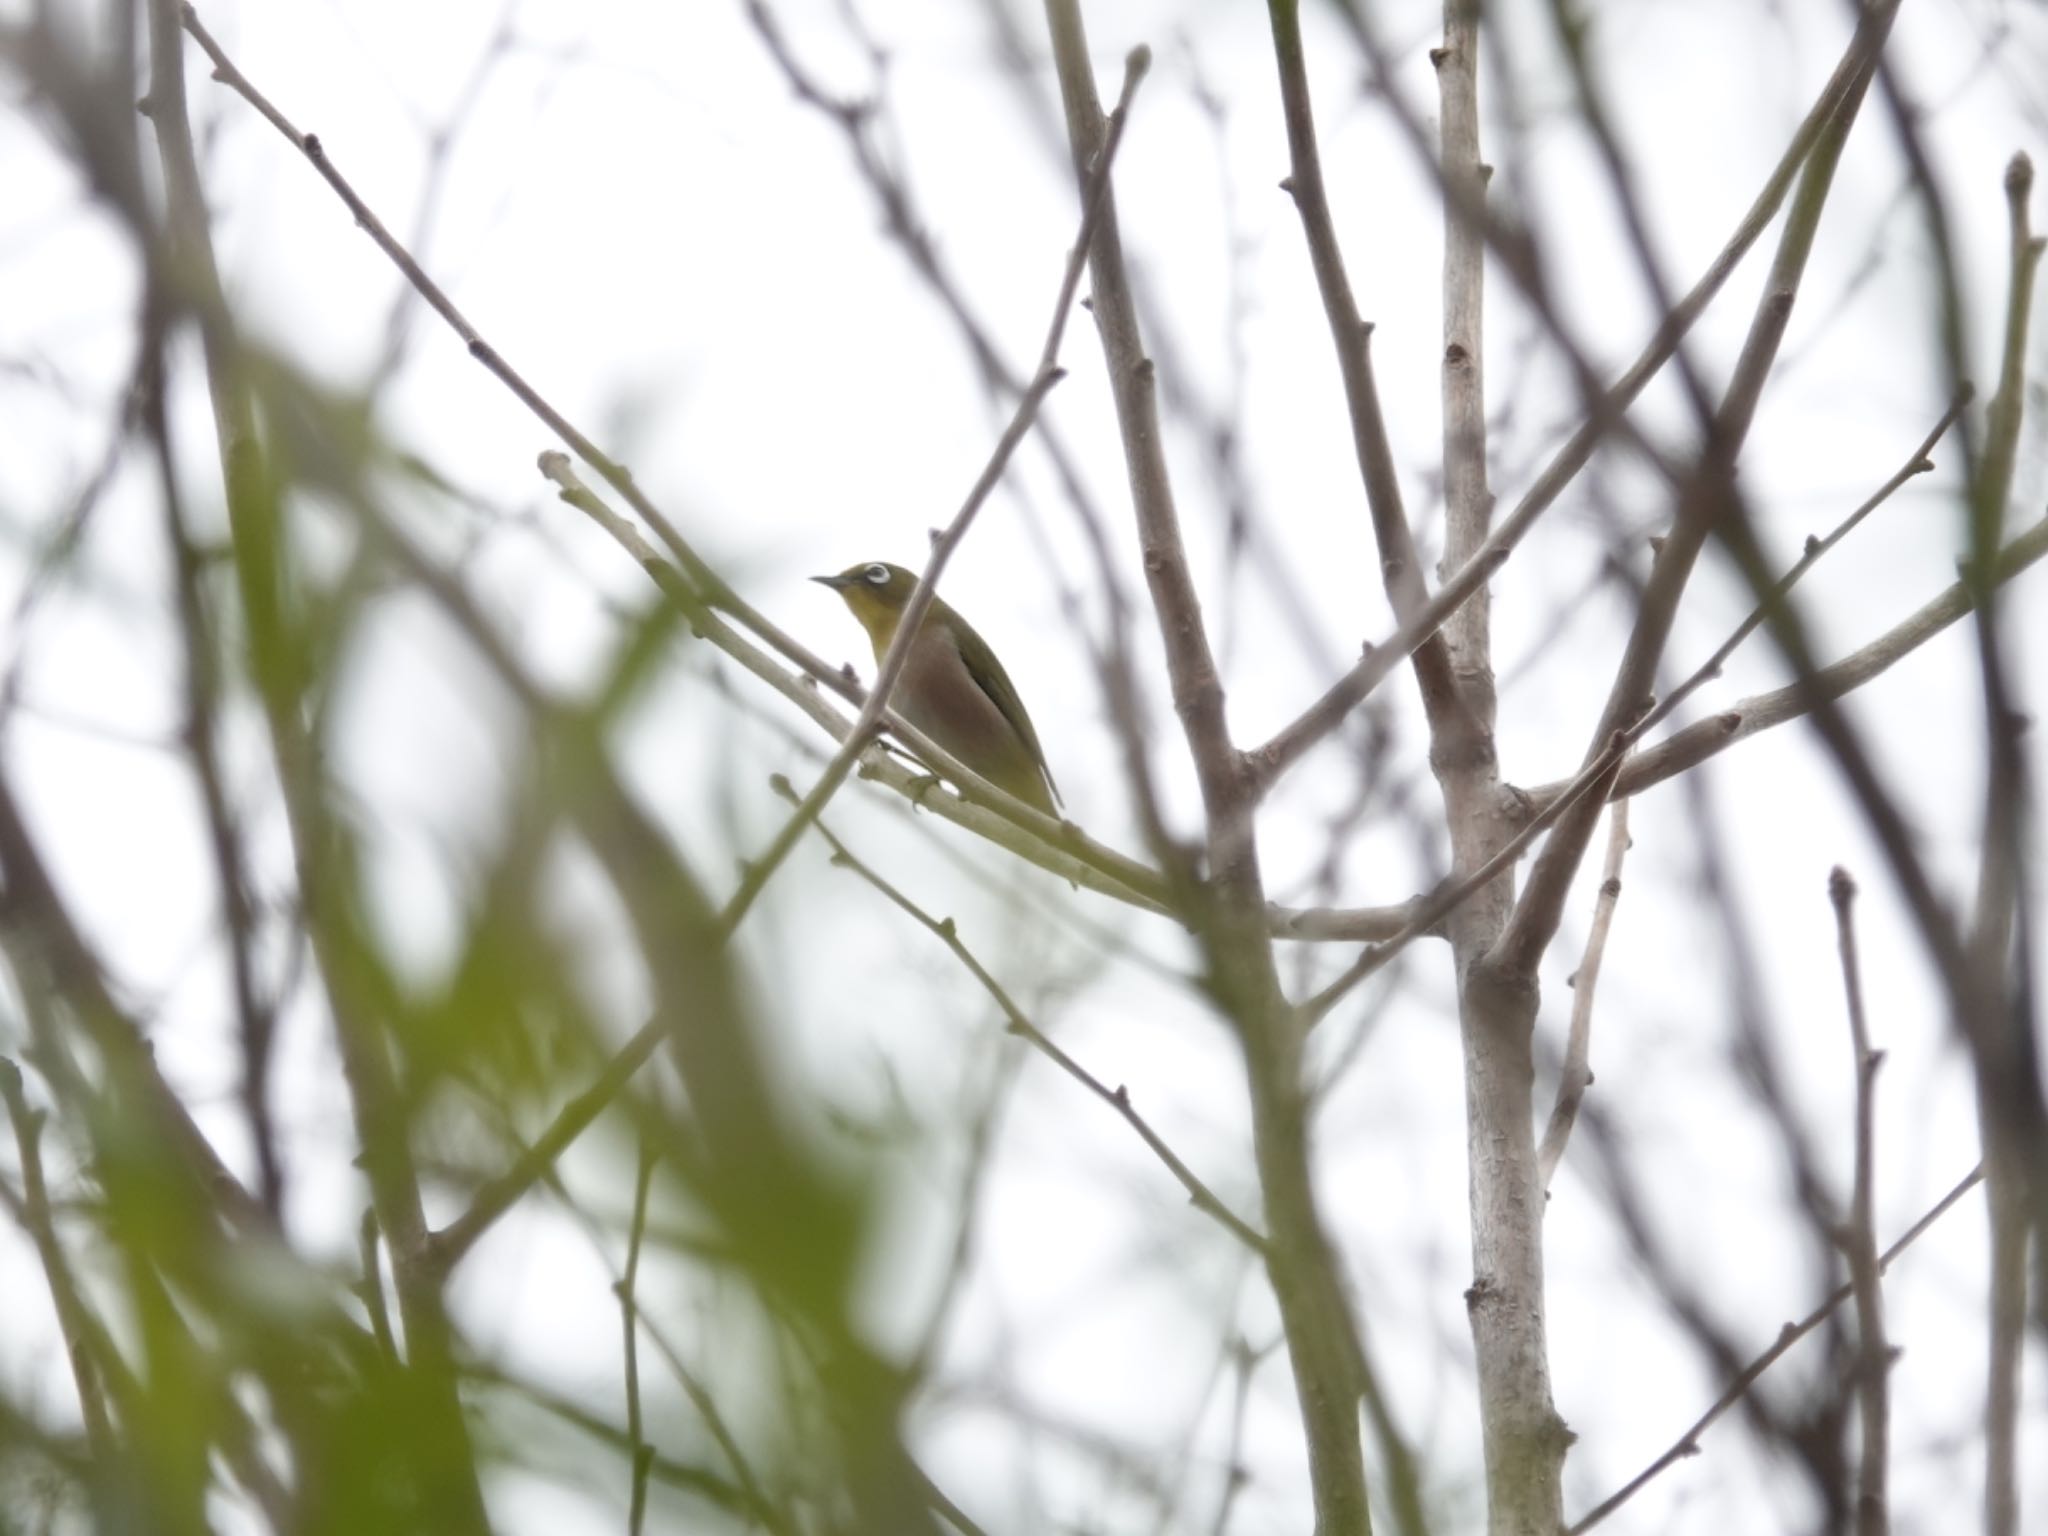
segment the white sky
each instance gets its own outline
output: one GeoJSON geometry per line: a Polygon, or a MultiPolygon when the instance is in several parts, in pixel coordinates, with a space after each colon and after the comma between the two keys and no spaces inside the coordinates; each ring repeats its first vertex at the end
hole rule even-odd
{"type": "MultiPolygon", "coordinates": [[[[866,663],[865,642],[835,601],[801,578],[862,559],[916,562],[982,466],[1000,423],[970,360],[882,232],[836,129],[792,99],[733,3],[203,3],[200,12],[248,75],[409,241],[419,222],[428,136],[448,120],[503,13],[515,42],[458,125],[425,239],[414,245],[496,349],[638,478],[745,595],[819,652],[866,663]]],[[[1138,42],[1155,51],[1116,175],[1123,231],[1141,282],[1170,317],[1197,387],[1222,402],[1231,390],[1232,283],[1242,314],[1244,463],[1297,600],[1227,568],[1221,502],[1197,443],[1170,440],[1187,540],[1212,621],[1228,630],[1233,725],[1262,740],[1389,627],[1330,352],[1292,208],[1264,19],[1256,7],[1126,0],[1090,8],[1105,97],[1138,42]],[[1196,72],[1226,109],[1221,136],[1192,102],[1196,72]]],[[[1045,1412],[1145,1447],[1187,1434],[1213,1459],[1227,1430],[1228,1390],[1206,1402],[1216,1312],[1240,1295],[1237,1325],[1264,1342],[1271,1306],[1226,1240],[1108,1114],[1036,1058],[1023,1065],[947,1365],[970,1401],[994,1382],[1045,1412]]],[[[34,648],[8,756],[61,874],[133,995],[149,1000],[173,1076],[241,1157],[191,799],[175,762],[106,733],[162,735],[177,719],[149,481],[131,471],[95,527],[84,575],[8,634],[34,648]]],[[[1732,1001],[1712,913],[1698,904],[1697,803],[1677,784],[1645,794],[1602,988],[1594,1068],[1631,1160],[1722,1317],[1759,1349],[1819,1290],[1769,1125],[1727,1070],[1732,1001]]],[[[1851,1085],[1825,879],[1840,861],[1858,873],[1875,1029],[1889,1055],[1881,1080],[1880,1234],[1901,1230],[1975,1157],[1968,1081],[1928,972],[1858,816],[1803,727],[1762,736],[1708,772],[1772,1027],[1806,1126],[1845,1191],[1851,1085]]],[[[1402,993],[1328,1102],[1319,1147],[1371,1342],[1455,1527],[1476,1509],[1461,1081],[1441,947],[1406,962],[1402,993]]],[[[1744,482],[1776,550],[1821,532],[1890,475],[1945,404],[1932,364],[1924,242],[1880,108],[1866,108],[1744,464],[1744,482]]],[[[1219,1191],[1250,1206],[1242,1096],[1229,1040],[1184,999],[1129,965],[1110,965],[1077,997],[1032,982],[1086,953],[1063,926],[1015,915],[1073,905],[1184,967],[1186,947],[1164,926],[1014,873],[994,851],[850,785],[828,818],[965,936],[1219,1191]]],[[[1669,279],[1685,287],[1724,240],[1834,61],[1847,11],[1818,1],[1632,0],[1602,8],[1596,42],[1669,279]]],[[[901,1093],[913,1114],[949,1125],[963,1079],[985,1072],[992,1009],[926,938],[808,846],[748,924],[745,946],[794,1079],[856,1116],[901,1093]]],[[[1071,184],[1004,70],[991,63],[980,8],[943,0],[866,7],[889,47],[890,142],[945,259],[1022,370],[1035,357],[1075,219],[1071,184]]],[[[0,114],[0,512],[10,550],[0,597],[102,439],[131,334],[132,271],[38,129],[0,114]]],[[[337,762],[381,853],[382,915],[429,975],[455,935],[460,893],[446,886],[493,831],[516,737],[479,671],[416,606],[396,604],[353,659],[337,762]]],[[[569,687],[603,662],[619,611],[645,609],[643,577],[563,506],[532,469],[554,443],[447,330],[414,306],[410,344],[376,419],[497,518],[471,567],[473,590],[545,677],[569,687]]],[[[401,283],[318,176],[187,56],[229,290],[250,331],[330,386],[360,389],[378,362],[401,283]]],[[[1415,164],[1333,29],[1310,16],[1324,158],[1414,517],[1432,566],[1436,483],[1439,219],[1415,164]]],[[[1630,1266],[1577,1149],[1558,1182],[1547,1229],[1554,1390],[1579,1439],[1568,1469],[1568,1513],[1631,1476],[1719,1391],[1630,1266]]],[[[948,571],[944,594],[999,648],[1046,742],[1070,815],[1104,841],[1139,846],[1085,649],[1067,632],[1061,582],[1100,616],[1091,567],[1068,507],[1029,447],[948,571]]],[[[1921,99],[1967,275],[1972,371],[1989,395],[2004,299],[2002,176],[2009,154],[2047,158],[2040,17],[2026,7],[1908,0],[1893,53],[1921,99]]],[[[1603,459],[1541,525],[1495,587],[1503,672],[1540,645],[1567,604],[1583,611],[1502,698],[1503,770],[1512,781],[1560,778],[1578,762],[1603,693],[1625,599],[1611,586],[1582,601],[1617,516],[1635,536],[1669,514],[1656,485],[1603,459]]],[[[1928,1531],[1975,1482],[1982,1204],[1972,1203],[1893,1273],[1893,1336],[1907,1347],[1893,1385],[1898,1509],[1928,1531]]],[[[741,681],[744,711],[704,686],[692,649],[634,725],[628,767],[715,885],[782,815],[765,776],[816,766],[770,727],[805,728],[741,681]]],[[[606,1274],[571,1225],[517,1218],[493,1235],[457,1287],[486,1350],[610,1409],[619,1362],[606,1274]]],[[[1617,369],[1648,334],[1649,310],[1559,79],[1524,103],[1536,128],[1495,182],[1546,239],[1559,297],[1601,367],[1617,369]]],[[[1853,702],[1952,895],[1968,890],[1976,847],[1979,724],[1966,626],[1922,650],[1853,702]]],[[[1826,656],[1863,643],[1954,579],[1956,454],[1904,492],[1810,578],[1807,609],[1826,656]]],[[[1086,1516],[1123,1530],[1134,1505],[1055,1438],[1025,1489],[1024,1441],[1000,1417],[934,1402],[918,1422],[930,1469],[992,1531],[1086,1516]]],[[[345,1253],[360,1202],[325,1049],[302,1016],[285,1043],[294,1218],[309,1246],[345,1253]]],[[[1797,1528],[1729,1422],[1609,1526],[1617,1531],[1797,1528]]],[[[1488,335],[1494,476],[1504,507],[1576,421],[1574,393],[1554,362],[1527,363],[1528,324],[1498,307],[1488,335]]],[[[1257,1379],[1235,1531],[1306,1529],[1306,1482],[1285,1369],[1270,1360],[1257,1379]]],[[[1079,450],[1141,597],[1100,353],[1084,315],[1048,413],[1079,450]]],[[[1326,853],[1325,822],[1350,788],[1329,748],[1287,786],[1262,826],[1272,891],[1291,900],[1326,853]]],[[[1417,831],[1376,817],[1344,852],[1347,903],[1402,900],[1437,871],[1417,864],[1417,831]]],[[[506,1532],[616,1529],[622,1470],[494,1504],[506,1532]]],[[[850,94],[870,80],[833,3],[790,0],[776,8],[808,63],[850,94]]],[[[1689,672],[1746,607],[1726,569],[1710,560],[1669,650],[1689,672]]],[[[1724,378],[1756,298],[1770,235],[1698,331],[1695,357],[1724,378]]],[[[0,1379],[58,1415],[71,1411],[47,1333],[0,1338],[0,1379]]],[[[1427,115],[1436,7],[1376,6],[1401,49],[1401,94],[1427,115]]],[[[1194,828],[1193,779],[1141,624],[1155,710],[1154,760],[1182,828],[1194,828]]],[[[2037,701],[2047,643],[2039,569],[2013,587],[2011,651],[2037,701]]],[[[1546,972],[1544,1031],[1560,1042],[1598,847],[1546,972]]],[[[625,1023],[634,983],[606,970],[604,914],[566,873],[563,898],[625,1023]]],[[[567,1164],[572,1184],[604,1213],[629,1194],[615,1141],[567,1164]]],[[[946,1167],[908,1173],[900,1218],[912,1244],[935,1238],[946,1167]]],[[[1422,724],[1405,674],[1381,691],[1403,774],[1421,772],[1422,724]]],[[[929,1274],[878,1277],[876,1326],[907,1337],[929,1274]]],[[[1701,711],[1782,680],[1767,646],[1753,643],[1701,711]]],[[[2044,1361],[2031,1362],[2032,1507],[2048,1502],[2044,1361]]],[[[181,397],[179,424],[197,477],[211,448],[202,396],[181,397]]],[[[2023,449],[2016,520],[2039,516],[2039,412],[2023,449]]],[[[441,548],[480,526],[425,501],[415,511],[441,548]]],[[[24,1254],[0,1242],[0,1291],[40,1294],[24,1254]]],[[[1668,389],[1638,418],[1681,443],[1684,415],[1668,389]]],[[[1537,7],[1514,5],[1517,57],[1534,47],[1537,7]]],[[[1190,1485],[1181,1519],[1202,1527],[1216,1492],[1190,1485]]]]}

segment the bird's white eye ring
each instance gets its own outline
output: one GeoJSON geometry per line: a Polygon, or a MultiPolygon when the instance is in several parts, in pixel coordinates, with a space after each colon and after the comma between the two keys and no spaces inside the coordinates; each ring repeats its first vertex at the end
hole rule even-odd
{"type": "Polygon", "coordinates": [[[862,579],[868,584],[878,587],[887,585],[889,580],[889,572],[886,566],[880,563],[873,563],[866,567],[862,574],[862,579]]]}

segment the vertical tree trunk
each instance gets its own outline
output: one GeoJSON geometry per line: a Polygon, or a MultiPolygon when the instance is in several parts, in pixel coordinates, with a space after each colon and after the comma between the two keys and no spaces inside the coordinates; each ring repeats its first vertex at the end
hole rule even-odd
{"type": "MultiPolygon", "coordinates": [[[[1542,1257],[1542,1197],[1534,1120],[1532,1038],[1539,997],[1533,978],[1511,976],[1487,961],[1513,906],[1513,876],[1507,872],[1458,908],[1449,923],[1457,973],[1467,1121],[1468,1186],[1473,1278],[1465,1298],[1476,1358],[1491,1536],[1552,1536],[1562,1525],[1561,1469],[1570,1438],[1551,1402],[1542,1257]]],[[[1484,211],[1488,172],[1481,159],[1478,90],[1480,7],[1476,0],[1445,0],[1443,44],[1432,54],[1439,85],[1445,228],[1443,268],[1442,459],[1447,504],[1444,570],[1458,569],[1484,544],[1491,525],[1483,371],[1484,211]]],[[[1451,617],[1444,630],[1463,710],[1433,721],[1431,758],[1446,808],[1456,875],[1470,874],[1499,852],[1517,830],[1499,778],[1493,731],[1496,712],[1487,593],[1483,590],[1451,617]]]]}

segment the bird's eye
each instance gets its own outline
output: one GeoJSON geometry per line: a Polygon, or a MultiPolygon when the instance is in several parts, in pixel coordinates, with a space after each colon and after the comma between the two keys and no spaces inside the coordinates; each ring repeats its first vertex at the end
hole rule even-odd
{"type": "Polygon", "coordinates": [[[862,574],[862,578],[867,584],[878,587],[887,586],[889,579],[889,572],[886,566],[880,563],[874,563],[866,567],[862,574]]]}

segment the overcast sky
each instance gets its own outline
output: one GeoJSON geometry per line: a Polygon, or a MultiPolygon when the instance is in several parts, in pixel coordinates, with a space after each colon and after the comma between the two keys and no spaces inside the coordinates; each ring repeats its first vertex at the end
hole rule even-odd
{"type": "MultiPolygon", "coordinates": [[[[755,604],[825,656],[869,664],[864,637],[829,593],[802,578],[872,558],[916,564],[978,474],[1007,412],[891,239],[836,126],[795,100],[735,1],[270,0],[200,14],[245,73],[333,159],[493,344],[636,479],[755,604]]],[[[1636,804],[1635,849],[1602,988],[1594,1069],[1671,1243],[1710,1277],[1720,1315],[1760,1349],[1832,1281],[1814,1272],[1774,1131],[1727,1070],[1736,1010],[1724,934],[1700,898],[1711,831],[1753,948],[1760,1001],[1816,1152],[1846,1190],[1852,1099],[1826,882],[1836,862],[1861,877],[1875,1028],[1885,1051],[1881,1237],[1919,1214],[1976,1159],[1967,1065],[1950,1038],[1923,955],[1846,793],[1804,726],[1775,730],[1636,804]]],[[[1228,488],[1184,419],[1169,427],[1178,501],[1243,743],[1292,719],[1366,642],[1390,631],[1327,335],[1293,211],[1270,47],[1258,6],[1118,0],[1088,17],[1105,98],[1133,44],[1155,54],[1116,170],[1123,236],[1185,388],[1234,423],[1259,547],[1227,543],[1228,488]]],[[[417,497],[418,532],[449,554],[539,676],[587,680],[644,578],[533,470],[547,432],[405,288],[311,167],[187,51],[215,232],[232,299],[252,336],[343,393],[381,376],[375,423],[469,503],[417,497]]],[[[1214,1363],[1213,1321],[1230,1308],[1255,1343],[1274,1332],[1263,1282],[1100,1107],[1027,1061],[1003,1126],[979,1263],[945,1359],[963,1404],[995,1384],[1041,1413],[1143,1446],[1227,1435],[1227,1393],[1194,1416],[1214,1363]]],[[[124,469],[81,565],[28,624],[0,634],[25,681],[3,744],[62,875],[126,986],[150,1003],[165,1065],[239,1159],[202,849],[180,765],[149,746],[176,726],[174,656],[147,462],[124,469]]],[[[1368,1023],[1366,1001],[1332,1019],[1332,1059],[1370,1032],[1322,1111],[1330,1212],[1372,1343],[1450,1507],[1470,1514],[1480,1465],[1461,1290],[1470,1281],[1453,979],[1440,946],[1400,968],[1398,995],[1368,1023]]],[[[1140,966],[1048,915],[1063,906],[1171,967],[1192,963],[1173,927],[1023,873],[998,852],[853,783],[830,816],[996,967],[1194,1165],[1252,1196],[1235,1053],[1222,1028],[1140,966]]],[[[1878,104],[1866,108],[1845,159],[1742,482],[1782,563],[1884,481],[1942,414],[1927,242],[1878,104]]],[[[994,50],[984,8],[955,0],[861,7],[888,53],[883,150],[906,175],[940,255],[1005,349],[1027,370],[1042,338],[1077,218],[1040,19],[1017,15],[1032,52],[1020,70],[994,50]]],[[[1846,35],[1847,6],[1633,0],[1597,7],[1592,36],[1674,288],[1698,276],[1761,185],[1846,35]]],[[[11,611],[25,556],[102,447],[133,338],[132,258],[39,127],[0,113],[0,609],[11,611]]],[[[795,1080],[855,1118],[899,1099],[938,1126],[988,1069],[991,1009],[924,937],[807,846],[742,937],[795,1080]]],[[[461,917],[463,852],[482,846],[517,749],[512,715],[421,605],[395,602],[351,658],[336,769],[361,802],[382,920],[427,976],[461,917]]],[[[1432,573],[1438,537],[1439,212],[1424,170],[1351,50],[1312,8],[1310,66],[1337,213],[1413,517],[1432,573]]],[[[1630,610],[1626,584],[1600,578],[1617,555],[1639,575],[1671,507],[1651,476],[1609,455],[1570,491],[1495,585],[1504,774],[1533,784],[1579,765],[1630,610]]],[[[1098,634],[1104,606],[1066,499],[1032,448],[945,577],[945,596],[997,647],[1037,722],[1071,817],[1106,842],[1141,846],[1071,594],[1098,634]]],[[[1560,1411],[1580,1435],[1566,1474],[1575,1512],[1631,1475],[1719,1390],[1633,1275],[1605,1203],[1568,1158],[1547,1219],[1553,1372],[1560,1411]]],[[[2048,157],[2040,8],[1907,0],[1893,60],[1926,108],[1966,292],[1980,431],[2006,292],[2003,176],[2014,151],[2048,157]]],[[[717,668],[687,646],[624,748],[632,780],[714,883],[768,839],[782,813],[767,775],[803,783],[826,743],[732,671],[733,699],[705,679],[717,668]]],[[[1559,307],[1602,372],[1618,371],[1654,316],[1561,76],[1529,64],[1511,137],[1490,97],[1494,189],[1543,240],[1559,307]]],[[[1894,1272],[1897,1506],[1929,1532],[1975,1483],[1982,1206],[1961,1210],[1894,1272]]],[[[1859,695],[1850,710],[1959,901],[1974,877],[1982,764],[1972,640],[1960,625],[1859,695]]],[[[481,1346],[610,1405],[619,1359],[606,1271],[572,1223],[518,1218],[491,1238],[457,1292],[481,1346]]],[[[1952,581],[1961,544],[1953,443],[1803,588],[1825,658],[1877,635],[1952,581]]],[[[918,1419],[933,1475],[994,1530],[1091,1516],[1121,1530],[1125,1494],[1088,1457],[1021,1438],[999,1412],[935,1400],[918,1419]]],[[[1048,418],[1073,445],[1111,529],[1150,690],[1152,758],[1178,828],[1196,828],[1196,792],[1157,661],[1101,357],[1085,313],[1070,328],[1048,418]]],[[[1382,806],[1335,856],[1346,905],[1408,898],[1443,872],[1412,680],[1397,673],[1371,707],[1395,746],[1382,806]]],[[[1578,420],[1577,397],[1497,273],[1487,337],[1494,490],[1509,506],[1578,420]]],[[[358,1206],[328,1050],[308,1018],[284,1042],[297,1231],[338,1256],[350,1252],[358,1206]]],[[[1612,1527],[1629,1531],[1760,1529],[1778,1486],[1722,1428],[1612,1527]]],[[[1277,797],[1262,829],[1271,891],[1283,901],[1314,890],[1357,760],[1333,745],[1277,797]]],[[[1247,1440],[1253,1480],[1233,1528],[1301,1530],[1309,1509],[1284,1366],[1259,1375],[1247,1440]]],[[[507,1533],[615,1528],[622,1483],[538,1477],[493,1508],[507,1533]]],[[[878,81],[830,0],[776,5],[794,51],[836,91],[878,81]]],[[[1672,676],[1692,670],[1745,611],[1742,588],[1711,560],[1680,616],[1672,676]]],[[[1436,7],[1374,8],[1398,52],[1397,96],[1433,125],[1436,7]]],[[[1700,369],[1724,380],[1760,289],[1770,235],[1695,334],[1700,369]]],[[[0,1381],[68,1413],[49,1333],[0,1329],[0,1381]]],[[[2009,635],[2024,687],[2038,709],[2048,575],[2012,588],[2009,635]]],[[[1598,876],[1591,857],[1547,973],[1543,1025],[1552,1050],[1598,876]]],[[[631,977],[606,973],[605,912],[566,869],[562,894],[625,1028],[639,1009],[631,977]]],[[[898,1218],[909,1249],[936,1241],[950,1173],[905,1172],[898,1218]]],[[[929,1293],[929,1265],[877,1278],[875,1326],[902,1344],[929,1293]]],[[[1784,678],[1768,644],[1753,641],[1698,701],[1699,713],[1784,678]]],[[[2030,1503],[2048,1508],[2048,1414],[2038,1357],[2028,1386],[2030,1503]]],[[[571,1187],[622,1209],[616,1144],[570,1158],[571,1187]]],[[[213,428],[193,387],[177,398],[194,483],[205,485],[213,428]]],[[[1660,385],[1637,414],[1659,443],[1689,446],[1683,399],[1660,385]]],[[[2022,447],[2016,527],[2041,514],[2041,412],[2022,447]]],[[[41,1294],[24,1250],[0,1240],[0,1294],[41,1294]]],[[[1537,10],[1508,5],[1509,47],[1539,62],[1537,10]]]]}

